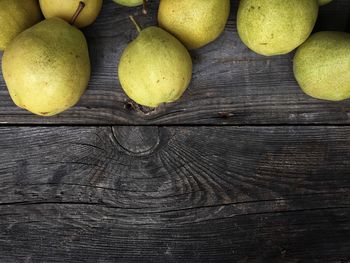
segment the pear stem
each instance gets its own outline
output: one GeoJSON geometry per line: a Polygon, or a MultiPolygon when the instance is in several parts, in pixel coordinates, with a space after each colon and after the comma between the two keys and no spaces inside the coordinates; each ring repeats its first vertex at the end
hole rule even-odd
{"type": "Polygon", "coordinates": [[[76,21],[76,20],[84,8],[85,7],[85,3],[81,1],[80,0],[79,5],[77,9],[70,22],[71,25],[74,25],[76,21]]]}
{"type": "Polygon", "coordinates": [[[143,6],[142,13],[145,15],[147,15],[148,12],[147,7],[147,0],[143,0],[143,6]]]}
{"type": "Polygon", "coordinates": [[[135,20],[134,16],[130,15],[129,17],[132,22],[136,28],[139,33],[141,33],[142,29],[138,22],[135,20]]]}

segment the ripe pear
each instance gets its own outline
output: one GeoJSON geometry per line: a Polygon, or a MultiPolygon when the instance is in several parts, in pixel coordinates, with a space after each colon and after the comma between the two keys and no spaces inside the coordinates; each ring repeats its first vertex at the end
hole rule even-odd
{"type": "Polygon", "coordinates": [[[329,3],[333,1],[331,0],[318,0],[320,6],[328,4],[329,3]]]}
{"type": "Polygon", "coordinates": [[[141,105],[151,107],[156,107],[163,103],[167,103],[175,101],[180,98],[190,83],[192,74],[192,60],[187,50],[180,41],[170,34],[159,27],[152,26],[142,30],[136,23],[139,33],[138,37],[129,44],[124,51],[121,57],[118,69],[119,80],[124,91],[134,101],[141,105]]]}
{"type": "Polygon", "coordinates": [[[147,0],[112,0],[116,3],[124,6],[131,7],[133,7],[141,5],[143,5],[143,13],[146,14],[147,14],[147,3],[146,5],[147,0]]]}
{"type": "Polygon", "coordinates": [[[239,6],[237,18],[237,27],[239,35],[244,44],[257,53],[262,55],[269,56],[285,54],[290,52],[302,44],[309,36],[313,29],[317,19],[319,6],[317,0],[241,0],[239,6]]]}
{"type": "Polygon", "coordinates": [[[3,75],[11,97],[16,105],[38,115],[47,116],[51,116],[59,113],[71,107],[76,104],[82,95],[86,88],[90,77],[90,64],[87,43],[83,33],[60,18],[51,18],[43,21],[19,34],[8,46],[4,53],[2,63],[3,75]]]}
{"type": "Polygon", "coordinates": [[[96,19],[102,8],[103,0],[39,0],[41,9],[45,17],[45,18],[58,17],[70,23],[72,18],[77,11],[78,5],[84,5],[83,9],[80,13],[78,18],[75,21],[74,25],[80,28],[85,27],[93,23],[96,19]]]}
{"type": "Polygon", "coordinates": [[[0,0],[0,51],[3,51],[11,40],[13,39],[20,33],[26,29],[39,22],[42,18],[38,0],[0,0]]]}
{"type": "Polygon", "coordinates": [[[144,0],[112,0],[116,3],[124,6],[133,7],[141,5],[144,3],[144,0]]]}
{"type": "Polygon", "coordinates": [[[302,45],[297,50],[294,60],[294,75],[300,86],[305,93],[315,98],[324,100],[339,101],[350,98],[350,33],[328,31],[320,32],[313,35],[302,45]]]}
{"type": "Polygon", "coordinates": [[[190,49],[194,49],[202,47],[218,38],[225,28],[230,11],[230,0],[161,0],[158,13],[158,21],[160,26],[175,36],[185,44],[190,49]]]}

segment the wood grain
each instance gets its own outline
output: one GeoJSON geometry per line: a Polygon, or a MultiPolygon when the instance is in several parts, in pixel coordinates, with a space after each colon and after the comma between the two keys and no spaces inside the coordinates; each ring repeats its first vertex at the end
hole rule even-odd
{"type": "Polygon", "coordinates": [[[212,262],[350,262],[350,230],[350,130],[345,127],[312,126],[308,127],[247,127],[191,127],[185,128],[167,127],[1,127],[0,133],[0,262],[212,262]]]}
{"type": "MultiPolygon", "coordinates": [[[[5,124],[104,124],[108,125],[133,124],[213,124],[221,125],[234,124],[349,124],[350,108],[349,100],[337,103],[331,102],[325,102],[313,99],[303,94],[295,82],[292,72],[292,60],[293,54],[269,58],[260,56],[248,50],[240,41],[236,31],[236,15],[238,0],[232,1],[232,9],[229,22],[223,35],[215,42],[202,49],[191,52],[194,63],[194,72],[192,84],[181,100],[175,103],[164,105],[155,110],[143,109],[133,106],[122,91],[118,81],[117,73],[117,63],[122,51],[126,46],[136,35],[136,31],[128,19],[129,14],[135,14],[143,26],[156,24],[156,17],[158,1],[151,1],[149,17],[142,16],[140,8],[132,9],[124,8],[115,4],[110,0],[106,0],[103,7],[102,13],[94,25],[84,30],[88,40],[93,70],[89,88],[77,106],[70,110],[56,117],[50,118],[37,117],[14,106],[8,95],[3,79],[0,76],[0,123],[5,124]]],[[[334,0],[332,4],[322,7],[316,30],[334,30],[349,31],[350,4],[349,0],[334,0]]]]}

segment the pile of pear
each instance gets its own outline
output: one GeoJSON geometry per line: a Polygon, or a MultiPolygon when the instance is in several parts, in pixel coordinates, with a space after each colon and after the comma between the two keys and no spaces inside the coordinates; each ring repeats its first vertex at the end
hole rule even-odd
{"type": "Polygon", "coordinates": [[[76,104],[87,88],[91,73],[88,46],[84,35],[78,28],[87,26],[94,22],[102,6],[102,0],[72,0],[68,1],[52,0],[0,0],[0,25],[2,29],[0,35],[0,49],[4,51],[2,61],[2,71],[10,96],[16,105],[35,114],[43,116],[52,116],[62,112],[76,104]]]}
{"type": "Polygon", "coordinates": [[[302,90],[311,97],[322,100],[337,101],[345,100],[350,98],[350,34],[342,32],[319,32],[311,35],[317,19],[319,10],[319,6],[329,4],[333,0],[240,0],[237,18],[237,29],[242,42],[253,51],[261,55],[266,56],[284,55],[293,51],[296,49],[293,66],[294,75],[302,90]]]}
{"type": "MultiPolygon", "coordinates": [[[[3,76],[13,102],[20,107],[40,116],[54,116],[76,105],[87,88],[90,79],[91,69],[87,41],[80,28],[91,25],[96,19],[102,7],[102,0],[0,0],[0,51],[4,51],[2,61],[3,76]]],[[[131,99],[142,106],[157,107],[162,104],[174,102],[179,99],[190,85],[193,65],[189,50],[199,49],[216,40],[224,31],[230,12],[230,0],[160,0],[158,12],[158,26],[153,26],[142,29],[133,16],[130,17],[138,32],[138,36],[127,45],[121,56],[118,66],[118,76],[122,88],[131,99]]],[[[320,6],[327,4],[333,0],[240,0],[237,16],[237,31],[242,41],[249,49],[263,56],[283,55],[296,50],[294,61],[294,75],[302,90],[307,94],[318,99],[337,101],[350,98],[350,34],[342,32],[319,32],[311,35],[317,19],[320,6]]],[[[130,7],[142,5],[145,14],[147,0],[112,0],[118,4],[130,7]]]]}
{"type": "MultiPolygon", "coordinates": [[[[102,0],[0,0],[0,50],[4,50],[2,65],[3,76],[13,102],[18,106],[35,114],[43,116],[52,116],[60,113],[74,106],[80,99],[87,87],[90,79],[91,69],[87,42],[80,28],[88,26],[95,21],[102,7],[102,0]]],[[[160,27],[154,26],[142,29],[132,16],[132,19],[139,33],[138,37],[126,47],[119,62],[118,71],[119,80],[124,91],[132,100],[141,105],[151,107],[157,107],[161,104],[176,101],[181,97],[190,84],[192,77],[192,60],[188,50],[202,47],[215,40],[223,31],[230,12],[230,0],[207,0],[203,1],[191,0],[162,0],[160,3],[158,17],[160,27]]],[[[146,14],[146,0],[113,0],[118,4],[130,7],[142,5],[146,14]]]]}

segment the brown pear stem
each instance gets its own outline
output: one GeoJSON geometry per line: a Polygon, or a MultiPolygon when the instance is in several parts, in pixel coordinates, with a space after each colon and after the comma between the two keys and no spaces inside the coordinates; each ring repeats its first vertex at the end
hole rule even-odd
{"type": "Polygon", "coordinates": [[[148,12],[147,7],[147,0],[143,0],[143,6],[142,13],[145,15],[147,15],[148,12]]]}
{"type": "Polygon", "coordinates": [[[85,3],[81,1],[80,0],[79,5],[77,9],[70,22],[71,25],[74,25],[76,21],[76,20],[84,8],[85,7],[85,3]]]}
{"type": "Polygon", "coordinates": [[[135,20],[134,16],[130,15],[129,17],[132,22],[135,26],[138,32],[141,33],[142,29],[138,22],[135,20]]]}

